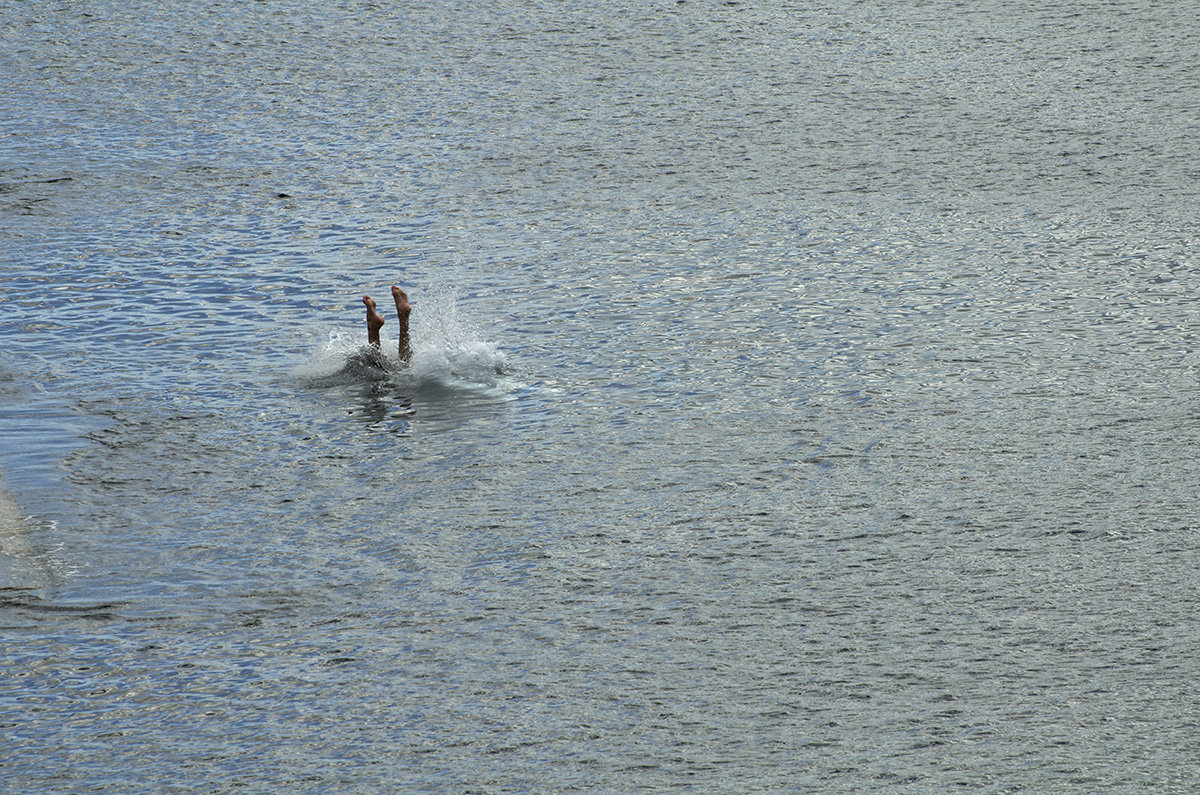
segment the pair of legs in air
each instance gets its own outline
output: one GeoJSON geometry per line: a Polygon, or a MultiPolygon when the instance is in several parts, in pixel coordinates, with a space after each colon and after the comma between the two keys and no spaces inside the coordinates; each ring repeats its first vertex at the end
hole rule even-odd
{"type": "MultiPolygon", "coordinates": [[[[394,285],[391,290],[395,302],[399,326],[398,339],[398,354],[401,361],[405,363],[409,362],[412,354],[409,335],[409,318],[411,307],[405,292],[394,285]]],[[[366,318],[368,343],[376,349],[380,347],[380,330],[386,321],[376,312],[376,302],[368,296],[364,295],[362,300],[366,308],[366,318]]]]}

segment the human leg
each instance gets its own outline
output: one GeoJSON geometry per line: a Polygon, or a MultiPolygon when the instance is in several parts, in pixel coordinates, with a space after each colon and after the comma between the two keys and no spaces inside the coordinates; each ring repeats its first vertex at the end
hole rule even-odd
{"type": "Polygon", "coordinates": [[[399,358],[404,362],[409,362],[412,354],[409,333],[409,318],[411,307],[406,293],[397,286],[393,286],[391,290],[396,306],[399,327],[398,334],[398,350],[399,358]]]}
{"type": "Polygon", "coordinates": [[[377,348],[380,346],[380,330],[386,321],[376,312],[376,302],[368,296],[364,295],[362,300],[366,308],[366,318],[368,343],[377,348]]]}

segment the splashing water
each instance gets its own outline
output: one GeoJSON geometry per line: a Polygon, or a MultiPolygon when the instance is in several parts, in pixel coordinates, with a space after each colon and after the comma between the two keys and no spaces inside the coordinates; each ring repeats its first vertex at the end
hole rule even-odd
{"type": "Polygon", "coordinates": [[[381,332],[381,347],[377,350],[364,343],[365,334],[360,327],[352,331],[344,327],[331,328],[326,339],[293,370],[293,375],[315,386],[374,380],[392,380],[399,384],[417,387],[429,385],[456,388],[496,387],[504,371],[505,357],[494,343],[483,340],[478,326],[460,310],[455,288],[438,285],[414,297],[410,331],[413,356],[406,366],[396,355],[397,342],[387,333],[396,320],[386,315],[388,322],[381,332]]]}

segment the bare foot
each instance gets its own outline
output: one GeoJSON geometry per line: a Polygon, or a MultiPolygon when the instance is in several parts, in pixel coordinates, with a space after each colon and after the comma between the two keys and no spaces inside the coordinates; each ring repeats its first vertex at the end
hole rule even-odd
{"type": "Polygon", "coordinates": [[[386,321],[377,313],[375,301],[368,296],[364,295],[362,301],[366,308],[366,318],[368,338],[369,344],[379,348],[380,342],[380,330],[386,321]]]}
{"type": "Polygon", "coordinates": [[[396,305],[398,316],[405,317],[411,312],[411,306],[405,292],[396,286],[392,286],[391,291],[396,305]]]}
{"type": "Polygon", "coordinates": [[[399,325],[398,338],[398,355],[403,362],[409,362],[412,354],[409,337],[409,316],[411,312],[411,305],[405,292],[396,286],[392,286],[391,290],[395,303],[399,325]]]}

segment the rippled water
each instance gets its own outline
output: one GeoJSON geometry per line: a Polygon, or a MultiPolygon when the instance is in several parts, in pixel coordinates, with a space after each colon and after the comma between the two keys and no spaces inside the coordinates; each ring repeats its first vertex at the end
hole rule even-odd
{"type": "Polygon", "coordinates": [[[767,791],[1192,791],[1200,720],[1191,695],[1200,667],[1197,519],[1197,165],[1200,39],[1187,3],[1029,4],[457,3],[54,4],[33,0],[0,14],[0,466],[8,496],[0,497],[0,790],[16,792],[767,791]],[[364,291],[384,300],[395,282],[413,296],[414,366],[394,373],[359,366],[364,291]]]}

